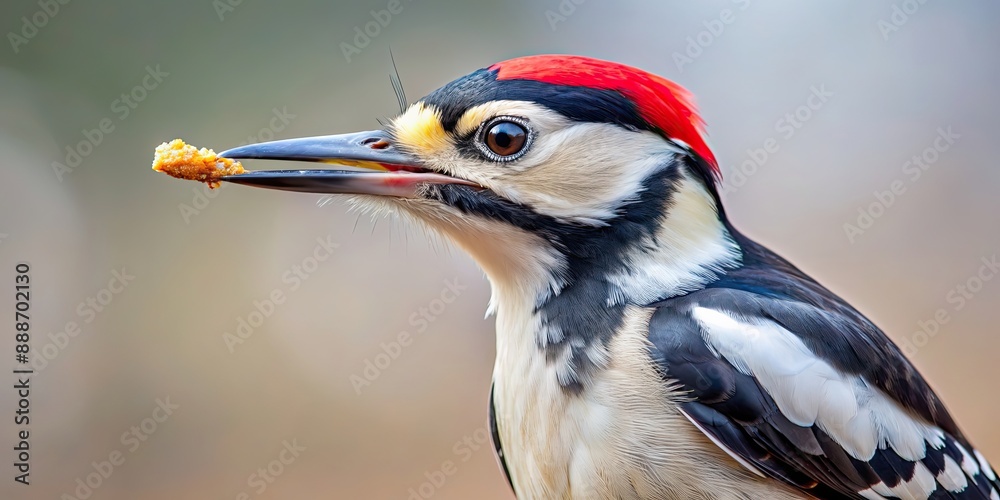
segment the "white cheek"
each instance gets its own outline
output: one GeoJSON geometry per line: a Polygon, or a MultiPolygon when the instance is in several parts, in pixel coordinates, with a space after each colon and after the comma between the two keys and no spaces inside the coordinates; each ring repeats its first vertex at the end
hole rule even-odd
{"type": "Polygon", "coordinates": [[[497,184],[514,193],[520,202],[527,204],[537,211],[557,218],[598,225],[604,220],[614,217],[622,206],[640,195],[644,179],[664,168],[679,151],[676,147],[653,133],[630,131],[611,124],[582,123],[546,134],[540,132],[532,148],[518,164],[518,170],[495,180],[497,184]]]}

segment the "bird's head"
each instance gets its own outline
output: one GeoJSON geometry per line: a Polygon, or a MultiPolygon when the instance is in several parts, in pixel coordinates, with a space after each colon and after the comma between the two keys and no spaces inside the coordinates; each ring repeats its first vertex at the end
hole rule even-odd
{"type": "Polygon", "coordinates": [[[720,170],[702,135],[702,123],[686,90],[670,81],[629,66],[584,57],[544,55],[512,59],[469,74],[442,87],[406,109],[383,130],[278,141],[241,147],[221,153],[224,157],[299,160],[355,166],[361,170],[256,171],[226,180],[261,187],[319,193],[353,194],[364,207],[385,208],[413,217],[457,243],[478,261],[496,286],[548,298],[579,279],[596,279],[608,284],[608,302],[649,301],[666,290],[693,288],[739,257],[723,221],[715,185],[720,170]]]}

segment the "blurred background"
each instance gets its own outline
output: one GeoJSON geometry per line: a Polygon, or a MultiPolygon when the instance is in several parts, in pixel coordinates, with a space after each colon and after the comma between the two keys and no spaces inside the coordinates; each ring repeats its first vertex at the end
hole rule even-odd
{"type": "MultiPolygon", "coordinates": [[[[493,320],[483,319],[490,287],[471,259],[415,229],[350,213],[342,200],[229,186],[214,192],[149,171],[154,146],[176,137],[220,151],[247,142],[370,129],[399,111],[389,83],[390,45],[410,101],[455,78],[500,60],[533,53],[576,53],[629,63],[678,81],[696,94],[725,175],[725,202],[736,224],[851,301],[899,342],[941,395],[969,436],[994,463],[1000,462],[998,415],[1000,281],[987,263],[1000,251],[1000,106],[997,95],[1000,6],[995,2],[852,1],[836,2],[533,0],[489,2],[385,0],[289,2],[210,0],[168,2],[21,0],[0,5],[6,45],[0,49],[0,277],[5,322],[12,323],[15,263],[30,262],[32,331],[30,415],[31,486],[17,485],[13,466],[4,465],[0,498],[197,499],[306,498],[511,498],[485,437],[486,405],[493,360],[493,320]],[[413,341],[397,344],[402,331],[413,341]]],[[[5,325],[0,355],[0,463],[13,463],[16,434],[15,355],[13,332],[5,325]]]]}

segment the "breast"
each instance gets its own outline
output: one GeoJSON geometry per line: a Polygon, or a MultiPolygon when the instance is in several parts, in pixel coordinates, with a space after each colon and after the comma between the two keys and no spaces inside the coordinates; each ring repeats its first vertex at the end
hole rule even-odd
{"type": "Polygon", "coordinates": [[[606,346],[608,362],[579,390],[569,390],[558,383],[559,360],[547,359],[535,340],[538,321],[529,310],[498,310],[497,357],[494,374],[494,407],[498,434],[510,476],[519,499],[555,499],[616,498],[628,499],[697,498],[804,498],[781,485],[762,479],[736,463],[688,422],[674,405],[683,395],[673,392],[656,370],[648,355],[647,327],[653,310],[635,307],[626,311],[626,320],[606,346]]]}

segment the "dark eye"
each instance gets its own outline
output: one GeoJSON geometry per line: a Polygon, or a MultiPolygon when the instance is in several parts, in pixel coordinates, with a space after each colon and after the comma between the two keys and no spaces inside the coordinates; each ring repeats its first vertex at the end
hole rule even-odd
{"type": "Polygon", "coordinates": [[[480,148],[487,157],[494,161],[511,161],[518,158],[526,151],[531,139],[531,135],[526,125],[522,120],[509,117],[501,117],[488,122],[483,128],[479,138],[480,148]]]}

